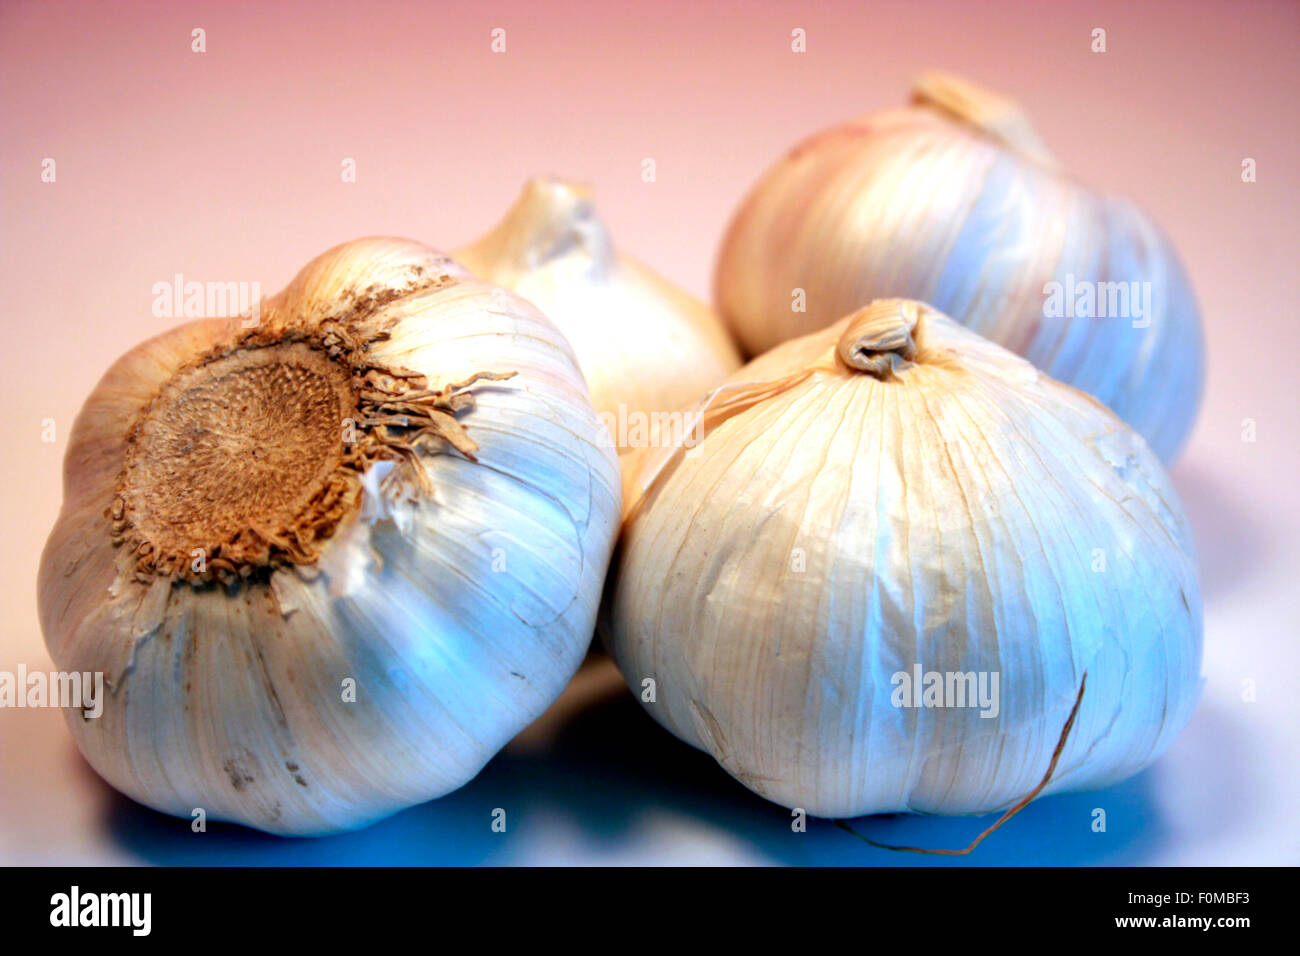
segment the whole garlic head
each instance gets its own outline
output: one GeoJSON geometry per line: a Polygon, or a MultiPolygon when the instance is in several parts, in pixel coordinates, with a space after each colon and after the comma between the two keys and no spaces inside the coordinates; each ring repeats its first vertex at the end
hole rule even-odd
{"type": "Polygon", "coordinates": [[[772,167],[739,207],[722,242],[715,278],[715,304],[749,355],[824,327],[878,297],[902,296],[929,302],[971,329],[1025,357],[1048,374],[1095,396],[1139,432],[1165,462],[1174,459],[1194,425],[1204,381],[1203,338],[1195,295],[1173,248],[1157,226],[1132,203],[1090,190],[1060,169],[1016,104],[956,77],[931,73],[917,82],[912,107],[863,116],[810,137],[772,167]]]}
{"type": "Polygon", "coordinates": [[[67,720],[81,752],[106,781],[141,803],[178,816],[235,821],[280,834],[314,834],[353,828],[461,786],[561,693],[588,647],[619,512],[618,472],[570,349],[554,326],[518,296],[475,280],[448,257],[411,241],[369,238],[339,246],[311,262],[282,293],[264,303],[255,328],[238,318],[187,323],[142,344],[117,360],[88,399],[75,424],[65,461],[63,507],[41,560],[38,601],[48,649],[60,670],[106,674],[103,715],[67,720]]]}
{"type": "Polygon", "coordinates": [[[504,219],[485,236],[455,253],[456,259],[482,278],[509,287],[538,306],[570,341],[591,391],[593,403],[602,415],[620,452],[643,445],[655,418],[696,399],[741,365],[739,352],[719,319],[708,306],[671,284],[632,257],[616,250],[586,187],[554,179],[537,178],[530,181],[504,219]]]}
{"type": "Polygon", "coordinates": [[[676,736],[709,753],[742,784],[778,803],[829,818],[886,812],[974,814],[1006,807],[1040,783],[1087,673],[1078,716],[1046,792],[1101,787],[1135,773],[1162,753],[1189,720],[1200,691],[1201,604],[1190,532],[1173,488],[1145,442],[1103,406],[918,302],[883,299],[818,333],[790,341],[745,366],[700,404],[701,428],[679,447],[638,454],[640,499],[630,501],[602,627],[610,652],[651,715],[676,736]]]}

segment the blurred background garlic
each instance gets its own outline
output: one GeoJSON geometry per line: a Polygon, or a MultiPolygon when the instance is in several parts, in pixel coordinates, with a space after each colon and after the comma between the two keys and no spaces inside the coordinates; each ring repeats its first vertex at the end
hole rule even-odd
{"type": "Polygon", "coordinates": [[[617,664],[648,712],[677,737],[709,753],[742,784],[778,803],[829,818],[884,812],[967,814],[993,811],[1027,795],[1042,780],[1087,674],[1086,693],[1046,792],[1104,786],[1139,771],[1167,748],[1190,717],[1200,691],[1201,603],[1190,532],[1174,490],[1145,442],[1100,404],[918,302],[885,299],[824,330],[783,344],[747,365],[700,403],[701,425],[688,443],[637,454],[643,496],[629,508],[601,629],[617,664]]]}
{"type": "Polygon", "coordinates": [[[558,326],[572,346],[588,383],[595,407],[604,416],[618,450],[644,445],[653,415],[672,412],[705,392],[741,365],[739,352],[711,308],[674,286],[631,257],[616,250],[586,187],[548,178],[531,179],[503,220],[490,233],[455,253],[456,259],[482,278],[506,286],[533,302],[558,326]]]}
{"type": "Polygon", "coordinates": [[[1172,461],[1192,429],[1203,386],[1203,341],[1196,299],[1173,247],[1153,222],[1129,202],[1092,191],[1059,169],[1017,105],[963,80],[934,73],[917,81],[910,108],[870,114],[817,134],[799,145],[769,170],[737,210],[722,245],[715,275],[715,304],[749,355],[820,328],[880,296],[904,296],[926,301],[975,331],[1025,357],[1049,374],[1100,399],[1141,434],[1164,461],[1172,461]]]}
{"type": "Polygon", "coordinates": [[[41,620],[50,654],[62,670],[105,672],[107,691],[102,717],[68,719],[76,742],[92,766],[115,787],[144,804],[177,816],[235,821],[281,834],[314,834],[355,827],[461,786],[562,691],[587,649],[619,511],[618,472],[571,352],[555,327],[516,295],[473,279],[442,253],[402,239],[365,239],[339,246],[311,262],[257,318],[191,322],[144,343],[117,360],[88,399],[73,429],[65,463],[63,508],[42,557],[39,580],[41,620]]]}

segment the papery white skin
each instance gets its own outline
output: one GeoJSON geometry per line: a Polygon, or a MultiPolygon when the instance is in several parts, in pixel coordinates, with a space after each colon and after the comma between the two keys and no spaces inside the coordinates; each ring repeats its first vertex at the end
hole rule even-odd
{"type": "Polygon", "coordinates": [[[1172,246],[1154,223],[1130,202],[1091,191],[1057,167],[1014,104],[956,78],[933,74],[920,80],[912,107],[866,115],[812,136],[770,169],[737,210],[720,251],[715,281],[715,304],[743,347],[753,356],[790,338],[817,330],[880,296],[901,296],[926,301],[988,338],[1018,353],[1055,378],[1093,394],[1138,431],[1165,462],[1177,456],[1195,422],[1204,380],[1203,334],[1194,293],[1172,246]],[[1065,283],[1071,275],[1075,282],[1150,282],[1152,307],[1150,316],[1080,318],[1045,315],[1048,282],[1065,283]],[[794,289],[804,290],[807,311],[792,310],[794,289]]]}
{"type": "Polygon", "coordinates": [[[668,282],[631,256],[616,250],[606,227],[594,209],[588,188],[557,180],[541,178],[530,181],[503,221],[487,234],[454,254],[459,262],[484,279],[508,287],[538,306],[557,326],[572,345],[591,391],[593,405],[616,425],[614,439],[635,447],[644,428],[635,417],[673,412],[723,380],[741,364],[740,354],[717,315],[705,304],[668,282]],[[626,423],[624,437],[617,434],[619,421],[626,423]]]}
{"type": "Polygon", "coordinates": [[[42,559],[39,586],[42,624],[53,659],[62,670],[105,672],[112,687],[99,720],[69,715],[68,723],[87,760],[112,785],[145,805],[185,818],[201,807],[208,820],[232,820],[280,834],[315,834],[353,828],[460,787],[561,693],[588,647],[619,510],[617,462],[595,439],[600,427],[570,349],[552,324],[515,295],[477,281],[443,254],[404,239],[365,239],[334,248],[311,263],[263,311],[263,322],[289,313],[313,321],[334,311],[351,291],[401,289],[415,267],[441,282],[380,307],[382,315],[397,319],[391,338],[371,347],[383,362],[424,373],[434,387],[487,371],[518,373],[512,379],[474,388],[475,404],[460,419],[479,446],[476,464],[447,447],[420,455],[434,486],[433,499],[376,501],[377,480],[364,480],[364,512],[339,527],[316,567],[278,569],[269,585],[243,585],[234,593],[159,580],[147,588],[123,574],[105,515],[123,460],[124,435],[134,418],[175,370],[237,332],[238,320],[192,323],[162,334],[126,354],[110,368],[77,418],[65,462],[63,508],[42,559]],[[356,701],[344,703],[343,681],[355,680],[356,701]]]}
{"type": "Polygon", "coordinates": [[[1200,688],[1201,604],[1190,532],[1174,490],[1147,444],[1103,406],[925,306],[918,307],[917,362],[889,382],[846,367],[834,355],[851,319],[778,347],[746,366],[703,402],[704,436],[695,449],[639,454],[641,499],[630,499],[604,623],[604,639],[637,695],[653,679],[656,699],[644,708],[675,735],[710,754],[745,786],[778,803],[830,818],[885,812],[972,814],[1005,808],[1042,780],[1086,671],[1086,692],[1047,793],[1104,786],[1137,772],[1164,752],[1191,716],[1200,688]],[[893,706],[893,674],[922,671],[999,673],[998,715],[984,718],[978,707],[906,708],[893,706]]]}

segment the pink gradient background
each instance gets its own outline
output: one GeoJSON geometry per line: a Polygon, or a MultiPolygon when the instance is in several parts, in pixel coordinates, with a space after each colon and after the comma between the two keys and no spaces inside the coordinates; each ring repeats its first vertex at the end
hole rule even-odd
{"type": "MultiPolygon", "coordinates": [[[[1296,819],[1298,626],[1297,355],[1296,261],[1300,260],[1300,7],[1290,3],[704,3],[240,4],[6,3],[0,13],[0,268],[5,296],[1,426],[7,504],[0,511],[0,669],[48,666],[33,601],[38,555],[59,506],[61,461],[73,416],[101,373],[121,351],[170,324],[151,315],[152,285],[179,272],[192,279],[258,281],[272,294],[319,251],[360,234],[402,234],[449,250],[488,228],[531,174],[553,173],[591,183],[614,235],[629,250],[699,295],[707,297],[716,245],[732,209],[762,170],[799,137],[847,116],[904,102],[909,76],[931,67],[962,73],[1020,99],[1055,154],[1086,182],[1133,197],[1158,219],[1178,247],[1196,287],[1208,328],[1209,383],[1197,432],[1172,472],[1199,536],[1206,603],[1206,696],[1191,728],[1126,799],[1160,835],[1059,854],[1009,836],[999,862],[1296,863],[1300,858],[1296,819]],[[1089,52],[1092,28],[1108,30],[1108,53],[1089,52]],[[489,52],[492,28],[507,29],[507,54],[489,52]],[[1240,182],[1242,158],[1258,160],[1258,183],[1240,182]],[[207,53],[190,52],[190,30],[207,29],[207,53]],[[807,30],[807,54],[790,52],[792,28],[807,30]],[[42,158],[57,160],[57,184],[41,183],[42,158]],[[357,183],[340,182],[343,158],[356,158],[357,183]],[[642,158],[656,159],[658,181],[641,182],[642,158]],[[55,419],[58,441],[41,443],[41,421],[55,419]],[[1240,440],[1244,418],[1257,421],[1257,442],[1240,440]],[[1258,681],[1258,701],[1241,701],[1244,679],[1258,681]]],[[[167,829],[118,799],[80,763],[55,711],[0,711],[0,862],[170,860],[165,837],[134,840],[133,829],[167,829]]],[[[536,813],[559,824],[501,850],[466,842],[464,859],[535,861],[894,862],[858,849],[795,857],[751,834],[761,814],[697,813],[671,802],[643,805],[624,820],[630,836],[604,842],[558,801],[536,813]]],[[[254,861],[304,862],[293,845],[275,842],[248,849],[254,861]]],[[[386,837],[355,836],[351,852],[382,862],[386,837]]],[[[1046,827],[1057,812],[1050,801],[1030,809],[1046,827]]],[[[479,807],[452,803],[476,822],[479,807]]]]}

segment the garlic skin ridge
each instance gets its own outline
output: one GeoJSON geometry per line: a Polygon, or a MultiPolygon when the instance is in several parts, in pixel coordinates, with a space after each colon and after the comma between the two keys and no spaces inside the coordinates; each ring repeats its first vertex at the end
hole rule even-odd
{"type": "Polygon", "coordinates": [[[721,243],[713,291],[719,312],[749,355],[759,354],[783,341],[818,330],[878,297],[901,296],[926,301],[982,335],[1016,352],[1052,376],[1092,394],[1138,431],[1165,462],[1174,460],[1193,427],[1204,385],[1204,341],[1196,298],[1178,256],[1164,233],[1133,203],[1093,191],[1060,170],[1017,105],[970,82],[942,74],[928,74],[917,80],[909,108],[872,113],[814,134],[770,168],[739,206],[721,243]],[[1085,287],[1123,312],[1125,296],[1132,316],[1075,317],[1066,296],[1085,287]],[[1149,314],[1139,316],[1130,293],[1150,288],[1149,314]],[[794,310],[795,289],[803,290],[805,311],[794,310]]]}
{"type": "Polygon", "coordinates": [[[602,621],[602,637],[637,696],[652,678],[656,700],[642,706],[673,735],[713,755],[727,772],[768,800],[826,818],[890,812],[977,814],[1005,808],[1040,783],[1086,671],[1087,689],[1054,775],[1043,793],[1103,787],[1132,775],[1162,754],[1189,720],[1200,692],[1201,602],[1191,534],[1173,487],[1147,444],[1103,406],[920,303],[887,299],[820,332],[787,342],[750,363],[699,404],[703,420],[696,447],[638,453],[639,478],[625,487],[627,514],[602,621]],[[895,674],[910,675],[921,672],[998,674],[1000,695],[996,716],[982,717],[979,707],[895,707],[895,674]]]}
{"type": "MultiPolygon", "coordinates": [[[[42,557],[38,586],[41,621],[50,653],[59,669],[106,673],[105,713],[95,721],[68,714],[68,725],[85,758],[112,786],[145,805],[178,816],[234,821],[278,834],[319,834],[351,829],[460,787],[562,692],[588,647],[619,512],[618,470],[569,347],[554,326],[522,298],[473,278],[444,254],[407,240],[376,238],[346,243],[318,257],[262,309],[262,326],[250,333],[236,319],[193,322],[170,330],[129,351],[111,367],[77,416],[65,461],[63,506],[42,557]],[[127,464],[128,433],[177,373],[220,351],[253,365],[270,349],[281,350],[276,382],[296,381],[281,401],[256,391],[259,373],[243,368],[217,380],[213,393],[187,392],[170,406],[181,423],[196,415],[200,426],[176,433],[167,421],[136,433],[156,451],[140,481],[154,481],[162,449],[173,448],[178,473],[226,433],[249,432],[239,459],[210,458],[245,493],[210,509],[219,518],[265,499],[290,514],[295,502],[275,499],[275,481],[259,484],[260,450],[286,469],[299,457],[336,455],[335,442],[321,449],[305,424],[321,409],[343,421],[353,409],[330,405],[296,350],[304,340],[316,351],[422,376],[403,384],[380,374],[373,386],[396,388],[414,426],[423,414],[438,426],[407,455],[398,448],[412,433],[394,424],[389,445],[353,479],[343,476],[337,524],[299,523],[291,540],[250,518],[241,569],[187,580],[189,569],[141,564],[138,540],[116,533],[115,502],[127,464]],[[483,372],[502,376],[449,391],[483,372]],[[235,397],[249,400],[242,418],[230,410],[235,397]]],[[[187,518],[159,506],[155,516],[178,528],[187,518]]],[[[205,481],[198,464],[176,496],[205,481]]]]}
{"type": "Polygon", "coordinates": [[[619,453],[644,442],[654,415],[673,412],[720,382],[742,364],[739,351],[718,317],[708,305],[675,286],[633,257],[616,249],[586,186],[540,176],[529,181],[502,221],[484,236],[454,253],[457,260],[481,278],[510,288],[538,306],[560,329],[572,346],[591,391],[593,404],[606,420],[619,453]]]}

